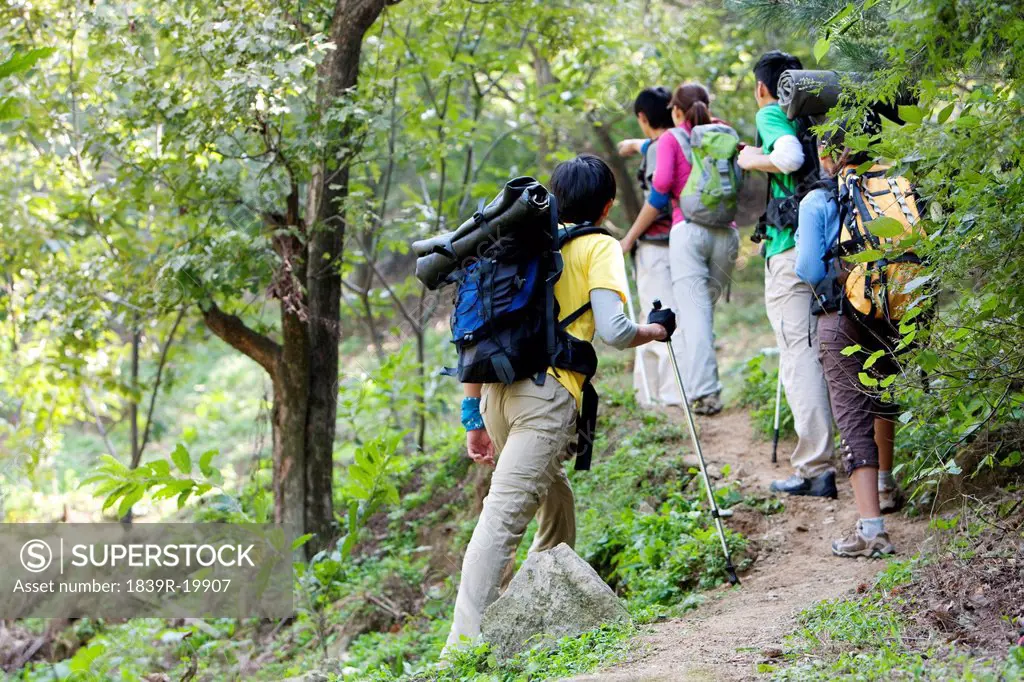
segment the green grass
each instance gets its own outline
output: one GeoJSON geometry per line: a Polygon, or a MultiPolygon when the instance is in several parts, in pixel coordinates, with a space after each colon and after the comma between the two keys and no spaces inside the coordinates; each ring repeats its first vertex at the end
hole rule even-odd
{"type": "Polygon", "coordinates": [[[799,618],[799,628],[787,639],[786,664],[760,664],[756,672],[770,675],[775,682],[810,682],[824,679],[857,681],[906,680],[991,682],[1024,679],[1024,647],[1015,647],[1009,650],[1005,661],[986,660],[958,650],[940,638],[923,642],[907,640],[904,635],[910,623],[905,615],[894,607],[902,602],[890,592],[911,582],[914,571],[921,563],[920,557],[902,561],[891,561],[864,596],[821,602],[804,611],[799,618]]]}
{"type": "MultiPolygon", "coordinates": [[[[447,664],[434,665],[411,677],[400,678],[426,682],[461,682],[468,679],[477,682],[531,682],[535,680],[553,679],[587,673],[625,658],[630,649],[629,640],[636,632],[636,627],[629,624],[610,624],[574,637],[562,638],[551,647],[534,649],[518,655],[507,661],[499,662],[486,644],[455,654],[447,664]]],[[[374,682],[387,682],[398,679],[390,671],[383,670],[362,679],[374,682]]],[[[347,680],[356,678],[342,677],[347,680]]]]}

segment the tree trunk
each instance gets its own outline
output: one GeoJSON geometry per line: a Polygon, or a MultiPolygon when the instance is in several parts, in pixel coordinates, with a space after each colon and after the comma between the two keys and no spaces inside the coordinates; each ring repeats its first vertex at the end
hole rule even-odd
{"type": "Polygon", "coordinates": [[[131,339],[131,383],[133,395],[129,408],[131,460],[132,468],[137,467],[137,454],[139,450],[138,406],[139,374],[141,335],[137,328],[138,321],[137,314],[133,316],[133,329],[131,339]]]}
{"type": "MultiPolygon", "coordinates": [[[[309,311],[308,403],[305,425],[305,512],[305,532],[315,535],[306,546],[308,555],[324,548],[333,536],[333,455],[338,389],[341,271],[346,223],[344,203],[348,193],[350,159],[342,156],[350,129],[343,125],[328,129],[324,160],[313,173],[306,204],[308,224],[312,226],[309,244],[307,291],[309,311]]],[[[357,83],[363,36],[388,3],[384,0],[337,0],[330,29],[330,40],[335,46],[319,67],[320,87],[317,101],[322,112],[337,100],[347,96],[357,83]]]]}
{"type": "MultiPolygon", "coordinates": [[[[296,535],[311,533],[315,536],[305,546],[308,556],[327,546],[333,538],[333,451],[337,405],[341,272],[346,224],[343,205],[348,193],[350,158],[343,156],[349,130],[344,124],[327,128],[323,160],[311,169],[303,218],[300,214],[297,184],[293,184],[285,215],[265,215],[273,245],[283,263],[271,286],[271,295],[281,300],[282,338],[281,345],[247,327],[239,318],[221,311],[214,302],[205,302],[204,321],[215,334],[262,366],[271,377],[274,392],[272,409],[274,520],[296,535]],[[308,236],[304,244],[295,233],[308,236]]],[[[357,82],[362,38],[386,6],[399,0],[337,0],[329,33],[334,47],[319,68],[318,106],[321,112],[350,92],[357,82]]]]}
{"type": "Polygon", "coordinates": [[[618,197],[629,224],[625,225],[624,229],[628,230],[642,208],[642,202],[636,190],[636,181],[626,162],[618,153],[616,144],[609,131],[608,126],[594,123],[592,127],[603,151],[606,159],[615,176],[618,190],[618,197]]]}
{"type": "Polygon", "coordinates": [[[308,463],[306,448],[306,424],[308,404],[309,372],[308,336],[305,324],[295,313],[283,312],[282,319],[283,343],[272,378],[274,391],[272,417],[273,431],[273,462],[274,522],[283,525],[295,538],[308,531],[304,514],[307,486],[305,474],[308,463]]]}

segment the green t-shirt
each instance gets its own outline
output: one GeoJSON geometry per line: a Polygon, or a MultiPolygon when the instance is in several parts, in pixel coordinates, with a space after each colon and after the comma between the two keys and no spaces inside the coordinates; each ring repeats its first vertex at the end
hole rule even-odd
{"type": "MultiPolygon", "coordinates": [[[[797,135],[795,124],[789,120],[785,113],[776,102],[761,108],[757,113],[755,119],[756,127],[762,141],[762,151],[769,155],[780,137],[797,135]]],[[[768,240],[765,253],[766,259],[795,247],[795,231],[792,226],[774,226],[768,225],[767,230],[768,240]]],[[[787,196],[787,189],[791,194],[795,189],[795,184],[790,174],[774,174],[771,185],[772,197],[777,198],[787,196]]]]}

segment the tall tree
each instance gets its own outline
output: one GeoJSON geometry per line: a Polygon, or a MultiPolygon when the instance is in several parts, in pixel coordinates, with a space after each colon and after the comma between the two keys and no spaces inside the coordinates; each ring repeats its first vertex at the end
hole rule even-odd
{"type": "MultiPolygon", "coordinates": [[[[27,52],[52,41],[56,52],[30,52],[48,60],[40,93],[22,102],[26,115],[7,136],[6,159],[18,168],[19,179],[2,197],[7,207],[28,207],[11,213],[12,240],[3,257],[11,262],[12,288],[38,297],[42,290],[30,281],[46,282],[53,312],[33,319],[61,321],[54,360],[80,374],[88,368],[88,354],[111,344],[108,329],[129,327],[128,334],[173,316],[183,303],[196,302],[208,329],[267,371],[273,387],[273,480],[276,520],[296,531],[316,534],[308,549],[320,549],[333,535],[332,480],[338,361],[340,274],[347,221],[349,170],[373,121],[355,111],[363,35],[395,0],[337,0],[329,5],[268,8],[255,0],[189,3],[186,7],[162,0],[129,3],[43,2],[16,14],[3,30],[9,45],[27,52]],[[251,307],[268,294],[279,304],[279,322],[267,321],[251,307]]],[[[55,325],[36,324],[33,333],[44,334],[55,325]]],[[[131,377],[123,393],[138,392],[131,377]]]]}
{"type": "Polygon", "coordinates": [[[333,533],[333,455],[337,402],[341,271],[347,222],[345,213],[353,148],[359,145],[352,138],[354,127],[348,120],[334,120],[328,115],[340,100],[350,96],[357,85],[363,36],[388,5],[397,4],[399,0],[336,0],[329,24],[329,38],[333,46],[319,65],[315,113],[321,120],[323,144],[309,171],[304,215],[299,203],[300,183],[291,167],[287,169],[291,184],[284,213],[264,216],[281,264],[273,289],[281,302],[281,344],[250,331],[239,318],[225,314],[213,303],[203,309],[208,327],[231,345],[256,360],[271,376],[274,388],[273,424],[275,519],[291,528],[315,535],[308,547],[313,552],[324,546],[333,533]]]}

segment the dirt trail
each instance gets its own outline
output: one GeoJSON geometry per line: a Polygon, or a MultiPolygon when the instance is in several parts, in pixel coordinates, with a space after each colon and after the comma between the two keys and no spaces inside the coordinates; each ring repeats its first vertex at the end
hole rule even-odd
{"type": "MultiPolygon", "coordinates": [[[[766,650],[783,648],[783,637],[795,628],[797,613],[818,601],[848,594],[883,568],[884,562],[838,558],[831,555],[830,539],[850,532],[856,521],[852,492],[844,476],[840,476],[840,499],[785,498],[786,511],[769,516],[741,510],[727,523],[759,544],[759,556],[751,571],[741,577],[741,588],[723,587],[706,594],[706,602],[681,618],[654,624],[649,632],[639,638],[630,659],[604,672],[573,678],[573,682],[733,681],[758,679],[756,664],[767,660],[766,650]]],[[[745,492],[766,491],[771,480],[789,475],[788,458],[793,442],[779,443],[779,465],[770,464],[771,445],[755,438],[745,411],[731,410],[712,418],[699,419],[702,446],[712,472],[726,464],[731,466],[730,476],[745,492]]],[[[887,527],[900,555],[908,556],[920,550],[926,542],[925,523],[897,515],[887,517],[887,527]]]]}

